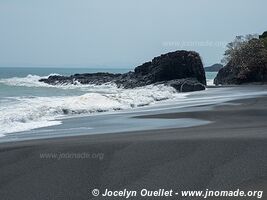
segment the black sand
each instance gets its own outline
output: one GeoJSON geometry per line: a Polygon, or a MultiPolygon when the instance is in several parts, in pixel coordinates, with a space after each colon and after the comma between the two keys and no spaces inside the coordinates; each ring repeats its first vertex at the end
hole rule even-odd
{"type": "MultiPolygon", "coordinates": [[[[77,200],[94,199],[91,193],[91,189],[98,188],[102,191],[106,188],[113,190],[120,190],[125,188],[129,190],[136,190],[144,188],[156,190],[161,188],[177,190],[234,190],[238,189],[249,190],[264,190],[262,199],[266,199],[267,185],[267,97],[239,101],[240,105],[219,106],[214,111],[207,111],[171,114],[164,114],[150,117],[175,118],[185,117],[210,120],[215,123],[198,127],[126,133],[85,136],[66,138],[39,140],[0,144],[0,200],[46,200],[50,199],[77,200]],[[40,159],[40,153],[103,153],[103,159],[91,158],[80,159],[76,158],[68,159],[40,159]]],[[[149,199],[191,199],[176,197],[171,198],[163,197],[149,199]]],[[[95,199],[116,199],[111,197],[107,198],[96,197],[95,199]]],[[[134,199],[148,199],[136,197],[134,199]]],[[[213,198],[217,199],[228,199],[226,198],[213,198]]]]}

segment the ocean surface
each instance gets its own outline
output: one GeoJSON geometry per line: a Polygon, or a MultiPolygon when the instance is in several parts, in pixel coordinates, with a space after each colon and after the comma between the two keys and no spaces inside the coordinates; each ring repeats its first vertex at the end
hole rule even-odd
{"type": "MultiPolygon", "coordinates": [[[[61,119],[70,118],[80,116],[89,116],[95,113],[110,112],[115,112],[119,110],[125,110],[158,104],[171,100],[184,98],[184,94],[177,93],[173,88],[162,85],[154,86],[149,86],[133,89],[120,89],[111,84],[107,84],[99,86],[93,85],[68,85],[52,86],[38,81],[39,79],[47,77],[52,74],[67,75],[78,73],[108,72],[115,73],[123,73],[131,70],[127,69],[95,68],[96,69],[80,68],[26,68],[18,67],[16,68],[0,68],[0,136],[12,133],[24,131],[61,124],[61,119]]],[[[212,72],[206,74],[208,84],[212,84],[214,78],[217,74],[212,72]]]]}

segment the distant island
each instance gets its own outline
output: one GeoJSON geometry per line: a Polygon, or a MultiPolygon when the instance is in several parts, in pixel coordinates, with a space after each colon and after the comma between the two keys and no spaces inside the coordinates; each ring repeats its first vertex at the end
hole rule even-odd
{"type": "Polygon", "coordinates": [[[217,72],[223,68],[223,65],[221,64],[216,64],[212,65],[208,67],[206,67],[204,68],[206,72],[217,72]]]}

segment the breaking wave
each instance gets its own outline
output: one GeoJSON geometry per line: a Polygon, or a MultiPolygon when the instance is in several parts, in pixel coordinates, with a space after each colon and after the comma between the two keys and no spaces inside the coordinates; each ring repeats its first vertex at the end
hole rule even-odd
{"type": "Polygon", "coordinates": [[[28,75],[27,77],[21,78],[16,77],[7,79],[1,79],[0,83],[11,86],[38,87],[56,87],[66,89],[78,89],[84,91],[84,95],[70,96],[59,96],[41,97],[37,96],[25,97],[14,97],[15,101],[4,106],[0,107],[0,135],[3,134],[29,130],[37,128],[61,124],[60,119],[66,116],[76,116],[82,114],[88,114],[100,112],[114,111],[128,109],[155,104],[156,102],[176,98],[183,98],[184,95],[177,93],[175,89],[171,87],[163,85],[153,85],[132,89],[127,89],[117,88],[114,84],[97,85],[65,85],[53,86],[39,82],[39,79],[44,77],[33,75],[28,75]]]}

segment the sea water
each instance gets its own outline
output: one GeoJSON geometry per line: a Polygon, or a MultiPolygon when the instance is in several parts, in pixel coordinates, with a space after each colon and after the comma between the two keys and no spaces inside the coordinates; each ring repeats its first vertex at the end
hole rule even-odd
{"type": "MultiPolygon", "coordinates": [[[[58,119],[83,115],[89,115],[94,113],[111,111],[115,112],[119,110],[129,109],[152,105],[169,100],[183,98],[184,96],[176,92],[174,88],[162,85],[154,86],[152,85],[134,89],[125,89],[117,88],[115,84],[93,85],[62,85],[54,86],[39,82],[40,78],[46,78],[50,75],[56,74],[61,75],[69,75],[79,73],[108,72],[113,73],[123,73],[129,71],[129,69],[107,68],[43,68],[39,67],[23,68],[24,67],[10,68],[0,68],[0,135],[28,130],[60,124],[62,122],[58,119]]],[[[216,75],[216,73],[207,73],[207,82],[210,84],[216,75]]]]}

